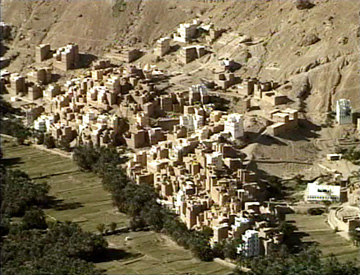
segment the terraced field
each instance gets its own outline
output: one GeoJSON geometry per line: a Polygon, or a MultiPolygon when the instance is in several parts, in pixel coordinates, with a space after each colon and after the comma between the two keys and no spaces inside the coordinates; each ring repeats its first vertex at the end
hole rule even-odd
{"type": "Polygon", "coordinates": [[[106,269],[109,274],[226,274],[231,272],[231,269],[226,266],[221,265],[215,262],[202,262],[194,258],[190,251],[184,249],[171,240],[168,236],[158,233],[141,231],[139,232],[130,232],[129,234],[109,236],[107,238],[110,247],[118,249],[121,248],[129,253],[128,257],[119,261],[115,260],[101,263],[97,265],[100,268],[106,269]],[[129,240],[125,239],[129,236],[129,240]]]}
{"type": "Polygon", "coordinates": [[[26,172],[38,182],[45,181],[50,185],[50,195],[56,199],[57,203],[54,207],[45,211],[48,216],[61,221],[69,220],[80,224],[82,228],[88,231],[97,231],[96,226],[100,223],[107,225],[115,221],[119,227],[127,225],[127,218],[125,214],[120,213],[113,207],[111,198],[109,193],[104,190],[99,178],[95,174],[82,172],[77,167],[71,159],[36,149],[30,146],[19,146],[10,141],[3,140],[4,155],[11,168],[17,168],[26,172]]]}
{"type": "Polygon", "coordinates": [[[321,215],[319,216],[311,216],[304,214],[291,214],[287,216],[287,220],[292,222],[299,229],[294,233],[302,236],[301,241],[305,243],[312,243],[317,244],[319,248],[323,253],[324,258],[328,257],[333,254],[341,261],[354,260],[358,263],[360,263],[360,249],[354,246],[348,241],[343,238],[337,234],[325,223],[326,217],[321,215]]]}

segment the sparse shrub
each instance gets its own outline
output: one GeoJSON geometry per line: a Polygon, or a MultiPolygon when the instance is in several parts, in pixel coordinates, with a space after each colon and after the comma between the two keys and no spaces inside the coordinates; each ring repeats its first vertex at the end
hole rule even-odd
{"type": "Polygon", "coordinates": [[[105,230],[105,224],[101,223],[96,226],[98,227],[96,227],[100,234],[103,234],[105,230]]]}
{"type": "Polygon", "coordinates": [[[117,224],[116,222],[113,222],[109,224],[109,227],[112,233],[113,232],[116,230],[117,224]]]}

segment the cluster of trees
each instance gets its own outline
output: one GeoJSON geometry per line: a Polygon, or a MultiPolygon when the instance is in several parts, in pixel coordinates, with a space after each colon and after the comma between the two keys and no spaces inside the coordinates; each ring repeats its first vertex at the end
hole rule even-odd
{"type": "Polygon", "coordinates": [[[338,147],[336,149],[336,153],[344,155],[342,157],[347,160],[355,164],[360,164],[360,149],[355,147],[346,148],[338,147]]]}
{"type": "Polygon", "coordinates": [[[87,232],[83,232],[79,226],[69,222],[63,223],[53,222],[48,225],[42,207],[49,206],[50,200],[48,194],[49,186],[44,183],[36,183],[32,181],[26,173],[18,170],[8,170],[2,165],[0,166],[1,176],[0,180],[1,188],[0,198],[1,208],[1,225],[0,229],[1,233],[1,274],[92,274],[102,274],[102,271],[96,269],[92,261],[102,255],[107,247],[107,242],[103,237],[87,232]],[[14,216],[19,218],[14,220],[14,216]]]}
{"type": "Polygon", "coordinates": [[[1,175],[0,184],[0,194],[1,206],[0,210],[1,216],[1,221],[0,232],[2,236],[7,234],[9,231],[11,217],[21,217],[25,215],[28,219],[31,212],[26,212],[31,210],[36,212],[36,207],[47,207],[50,201],[48,195],[49,186],[45,183],[36,183],[31,180],[27,174],[19,170],[7,170],[4,166],[0,166],[1,175]]]}
{"type": "Polygon", "coordinates": [[[8,274],[68,274],[102,274],[102,271],[95,269],[94,265],[91,261],[101,256],[107,247],[106,241],[102,237],[87,232],[83,232],[79,226],[69,222],[64,223],[54,223],[46,230],[38,230],[34,229],[28,230],[18,228],[7,235],[7,238],[2,240],[1,257],[1,274],[8,274]]]}
{"type": "Polygon", "coordinates": [[[0,94],[0,133],[10,135],[16,137],[18,142],[21,144],[25,141],[25,139],[31,135],[31,133],[29,129],[23,125],[23,124],[19,116],[21,114],[20,110],[12,107],[10,103],[6,102],[0,94]]]}
{"type": "Polygon", "coordinates": [[[239,265],[234,274],[243,275],[262,275],[266,274],[277,275],[315,275],[319,274],[324,275],[356,275],[360,274],[360,268],[356,266],[354,262],[341,263],[333,256],[327,259],[321,259],[321,253],[317,248],[312,247],[297,254],[281,253],[267,257],[259,257],[247,262],[247,268],[243,268],[239,265]]]}
{"type": "Polygon", "coordinates": [[[158,195],[156,191],[152,186],[145,184],[137,185],[130,182],[121,165],[127,158],[121,157],[115,149],[107,148],[95,148],[91,146],[81,146],[74,149],[74,159],[81,169],[87,171],[92,171],[101,176],[104,188],[112,194],[113,201],[120,211],[127,214],[130,219],[130,226],[133,230],[148,227],[152,230],[159,232],[163,232],[169,235],[179,244],[192,251],[195,256],[202,260],[208,261],[213,259],[214,254],[209,244],[209,235],[202,232],[187,229],[186,225],[178,219],[176,215],[167,209],[163,208],[158,202],[158,195]]]}

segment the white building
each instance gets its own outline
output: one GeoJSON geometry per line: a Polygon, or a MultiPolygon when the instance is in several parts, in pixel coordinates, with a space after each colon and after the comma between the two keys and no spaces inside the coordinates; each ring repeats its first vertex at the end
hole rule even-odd
{"type": "Polygon", "coordinates": [[[34,122],[34,129],[43,132],[47,132],[50,128],[51,125],[54,124],[55,120],[55,117],[52,115],[41,115],[41,116],[37,118],[34,122]]]}
{"type": "Polygon", "coordinates": [[[95,120],[96,118],[96,116],[94,112],[87,112],[87,113],[83,115],[83,124],[89,124],[95,120]]]}
{"type": "Polygon", "coordinates": [[[224,132],[226,133],[230,133],[233,139],[237,139],[244,136],[244,128],[243,115],[239,114],[230,114],[232,115],[228,115],[227,119],[224,124],[224,132]]]}
{"type": "Polygon", "coordinates": [[[194,19],[192,23],[190,23],[180,24],[176,34],[174,36],[174,41],[176,41],[184,43],[188,42],[193,38],[195,37],[199,24],[200,24],[198,20],[194,19]]]}
{"type": "Polygon", "coordinates": [[[237,227],[249,226],[251,222],[251,220],[247,218],[239,216],[236,216],[234,222],[234,226],[237,227]]]}
{"type": "Polygon", "coordinates": [[[206,164],[208,165],[212,165],[218,170],[222,168],[223,164],[223,160],[222,153],[218,152],[214,152],[210,154],[206,154],[206,164]]]}
{"type": "Polygon", "coordinates": [[[180,120],[179,122],[181,126],[183,126],[189,130],[194,130],[194,125],[193,116],[191,115],[182,115],[184,116],[180,116],[180,120]]]}
{"type": "Polygon", "coordinates": [[[308,183],[307,187],[305,191],[304,198],[305,201],[310,202],[335,201],[340,201],[340,191],[341,187],[339,186],[327,185],[320,185],[316,182],[312,182],[314,183],[308,183]]]}
{"type": "Polygon", "coordinates": [[[351,124],[352,122],[352,118],[351,109],[350,100],[344,99],[339,99],[336,103],[336,119],[337,123],[341,125],[344,124],[351,124]]]}
{"type": "Polygon", "coordinates": [[[41,118],[34,121],[34,129],[38,131],[45,132],[46,132],[46,123],[44,119],[41,118]]]}
{"type": "Polygon", "coordinates": [[[259,240],[258,231],[248,229],[242,236],[242,240],[243,242],[238,246],[237,250],[238,254],[241,254],[246,257],[251,257],[258,256],[259,254],[260,247],[259,240]]]}
{"type": "Polygon", "coordinates": [[[192,131],[200,129],[204,126],[204,117],[200,115],[196,114],[188,114],[180,117],[180,125],[183,126],[189,130],[192,131]]]}

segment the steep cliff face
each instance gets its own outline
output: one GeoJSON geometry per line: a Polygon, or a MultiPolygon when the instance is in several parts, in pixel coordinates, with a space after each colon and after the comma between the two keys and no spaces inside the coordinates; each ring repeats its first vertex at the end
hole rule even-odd
{"type": "Polygon", "coordinates": [[[194,1],[167,0],[149,0],[139,1],[105,0],[101,1],[95,0],[32,1],[12,0],[3,1],[2,17],[5,22],[13,24],[17,29],[17,35],[14,41],[14,46],[24,46],[48,42],[57,47],[69,42],[80,43],[82,51],[89,51],[95,53],[101,53],[108,45],[126,43],[145,45],[151,44],[163,34],[171,32],[180,23],[196,16],[196,14],[207,9],[208,5],[194,1]]]}
{"type": "MultiPolygon", "coordinates": [[[[209,11],[212,20],[223,26],[229,26],[234,30],[246,35],[256,41],[261,42],[242,50],[250,51],[250,57],[245,75],[258,75],[263,78],[270,78],[281,81],[289,80],[293,87],[291,96],[296,97],[302,84],[308,81],[311,88],[310,94],[305,101],[309,117],[317,122],[323,120],[326,115],[325,112],[332,109],[336,100],[340,98],[350,98],[354,108],[360,111],[359,70],[359,21],[360,1],[332,1],[313,1],[315,5],[312,9],[299,10],[294,6],[294,1],[240,1],[229,3],[221,9],[209,11]]],[[[228,51],[224,46],[224,52],[228,51]]],[[[234,56],[240,53],[234,52],[234,56]]]]}
{"type": "Polygon", "coordinates": [[[314,0],[314,8],[298,10],[293,1],[265,0],[252,0],[226,1],[222,3],[206,3],[202,1],[174,0],[137,0],[129,1],[115,0],[96,1],[92,0],[48,1],[33,1],[3,0],[2,19],[14,25],[17,30],[12,46],[24,57],[15,60],[13,66],[18,67],[30,61],[35,44],[48,42],[57,47],[69,42],[78,42],[81,50],[100,55],[111,45],[131,44],[150,48],[158,37],[172,33],[178,24],[198,16],[203,20],[214,22],[216,26],[225,28],[232,32],[247,36],[255,42],[250,46],[229,43],[218,49],[219,53],[237,58],[247,55],[247,65],[241,72],[242,76],[259,76],[264,79],[272,79],[280,81],[289,80],[291,87],[289,97],[296,97],[304,83],[310,88],[308,96],[304,99],[309,118],[315,122],[320,122],[325,119],[326,111],[333,110],[335,101],[340,98],[350,98],[354,109],[360,111],[359,72],[359,18],[360,2],[355,0],[314,0]]]}

